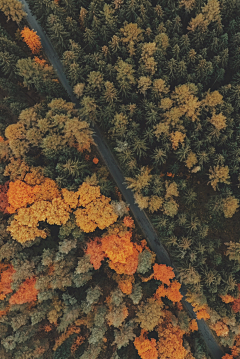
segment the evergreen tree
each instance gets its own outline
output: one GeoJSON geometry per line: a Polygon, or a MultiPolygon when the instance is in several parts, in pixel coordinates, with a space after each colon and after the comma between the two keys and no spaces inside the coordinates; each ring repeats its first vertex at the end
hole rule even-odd
{"type": "Polygon", "coordinates": [[[48,28],[50,38],[54,46],[59,53],[62,54],[65,49],[67,48],[69,39],[70,39],[70,34],[66,31],[62,22],[60,18],[56,15],[50,14],[47,19],[47,30],[48,28]]]}

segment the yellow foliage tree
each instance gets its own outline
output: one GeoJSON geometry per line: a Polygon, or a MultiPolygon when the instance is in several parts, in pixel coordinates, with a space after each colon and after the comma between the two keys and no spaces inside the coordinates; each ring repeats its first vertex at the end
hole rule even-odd
{"type": "Polygon", "coordinates": [[[26,16],[26,12],[23,11],[23,4],[18,0],[0,0],[0,10],[8,17],[8,21],[10,19],[17,22],[19,24],[24,17],[26,16]]]}
{"type": "Polygon", "coordinates": [[[93,186],[86,182],[83,182],[83,183],[79,188],[77,192],[79,196],[80,196],[78,205],[81,206],[85,207],[86,205],[95,200],[101,196],[100,190],[100,186],[93,186]]]}
{"type": "MultiPolygon", "coordinates": [[[[46,221],[50,224],[64,225],[68,221],[71,211],[79,206],[86,208],[79,208],[75,211],[76,223],[85,233],[92,232],[98,227],[102,230],[114,223],[118,217],[110,203],[110,198],[101,195],[99,186],[94,186],[84,182],[79,188],[77,192],[72,192],[65,189],[59,190],[55,182],[48,178],[41,179],[41,184],[33,187],[19,180],[10,183],[8,193],[9,209],[10,213],[15,213],[17,209],[19,210],[8,228],[11,233],[13,238],[17,240],[21,243],[34,239],[37,235],[46,238],[46,233],[37,228],[39,221],[46,221]],[[25,208],[31,203],[31,207],[25,208]]],[[[32,182],[32,177],[28,179],[32,182]]]]}
{"type": "Polygon", "coordinates": [[[73,209],[75,209],[78,205],[79,194],[78,192],[74,192],[70,191],[65,188],[62,188],[61,190],[63,198],[66,204],[67,204],[73,209]]]}
{"type": "Polygon", "coordinates": [[[71,211],[70,207],[65,203],[63,199],[59,198],[54,198],[50,204],[48,206],[46,212],[46,218],[47,222],[51,225],[55,224],[60,225],[65,225],[68,220],[70,216],[69,212],[71,211]]]}
{"type": "Polygon", "coordinates": [[[225,218],[231,218],[234,214],[238,208],[239,206],[239,200],[233,196],[228,196],[228,197],[222,200],[223,206],[223,210],[225,218]]]}
{"type": "Polygon", "coordinates": [[[195,153],[191,151],[189,152],[191,153],[189,153],[185,162],[186,165],[188,169],[191,169],[197,162],[197,157],[195,153]]]}
{"type": "Polygon", "coordinates": [[[123,36],[121,39],[122,42],[127,44],[130,56],[132,56],[135,54],[135,50],[134,45],[138,42],[139,42],[143,40],[143,34],[142,36],[143,30],[137,27],[139,26],[135,23],[129,23],[124,26],[124,28],[121,28],[120,31],[123,36]]]}
{"type": "Polygon", "coordinates": [[[209,169],[210,174],[209,175],[210,182],[214,190],[216,190],[218,187],[218,182],[223,183],[230,184],[229,178],[230,179],[228,166],[221,166],[217,165],[212,168],[209,169]]]}
{"type": "Polygon", "coordinates": [[[114,211],[110,203],[109,203],[111,199],[102,195],[98,198],[86,205],[84,209],[79,208],[74,212],[76,219],[76,223],[85,233],[93,232],[98,226],[101,230],[107,227],[116,222],[118,217],[114,211]]]}
{"type": "Polygon", "coordinates": [[[61,197],[61,193],[59,190],[57,185],[55,181],[49,178],[44,178],[44,179],[40,185],[39,184],[39,189],[36,195],[36,200],[40,200],[51,201],[55,198],[59,198],[61,197]]]}
{"type": "Polygon", "coordinates": [[[144,188],[148,186],[152,177],[151,173],[150,175],[151,169],[147,166],[143,166],[142,168],[141,166],[140,173],[135,177],[137,178],[133,178],[127,177],[126,179],[129,184],[128,183],[128,188],[132,189],[135,191],[139,191],[144,188]]]}
{"type": "MultiPolygon", "coordinates": [[[[150,197],[148,204],[148,208],[151,213],[152,213],[158,210],[162,207],[163,203],[163,198],[156,195],[154,195],[150,197]]],[[[141,208],[140,205],[139,207],[141,208]]]]}
{"type": "Polygon", "coordinates": [[[220,130],[225,129],[227,125],[226,122],[226,115],[225,117],[222,113],[216,114],[214,110],[211,118],[210,121],[210,122],[214,127],[220,131],[220,130]]]}
{"type": "Polygon", "coordinates": [[[198,14],[195,18],[192,18],[187,29],[191,31],[195,31],[197,28],[203,32],[207,31],[207,26],[212,22],[216,22],[221,23],[221,21],[220,4],[218,0],[208,0],[208,3],[203,7],[202,8],[202,12],[198,14]]]}
{"type": "Polygon", "coordinates": [[[172,144],[172,147],[175,151],[178,147],[180,142],[181,144],[183,143],[186,136],[186,134],[184,134],[179,131],[175,131],[170,133],[170,140],[172,144]]]}
{"type": "Polygon", "coordinates": [[[86,207],[77,209],[74,213],[76,218],[76,223],[85,233],[93,232],[98,226],[101,230],[107,227],[116,222],[118,217],[110,203],[111,198],[106,197],[100,193],[100,186],[92,186],[89,184],[84,182],[79,188],[77,192],[79,195],[79,206],[86,207]]]}

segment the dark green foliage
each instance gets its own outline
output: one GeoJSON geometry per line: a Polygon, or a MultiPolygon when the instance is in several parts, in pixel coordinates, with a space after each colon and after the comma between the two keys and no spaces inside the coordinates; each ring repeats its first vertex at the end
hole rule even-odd
{"type": "Polygon", "coordinates": [[[60,151],[55,151],[48,155],[46,155],[46,165],[44,171],[45,176],[49,177],[55,180],[61,188],[67,188],[67,189],[75,192],[87,176],[91,174],[91,171],[87,162],[84,158],[84,155],[78,151],[74,148],[68,148],[60,151]]]}
{"type": "Polygon", "coordinates": [[[49,32],[50,38],[53,44],[56,49],[60,54],[66,49],[68,41],[70,37],[68,33],[64,28],[64,26],[61,20],[58,16],[52,14],[51,13],[47,19],[47,28],[49,32]]]}
{"type": "Polygon", "coordinates": [[[76,334],[73,334],[62,343],[56,350],[53,355],[53,359],[67,359],[71,357],[71,347],[73,342],[76,337],[76,334]]]}
{"type": "Polygon", "coordinates": [[[42,95],[48,96],[49,100],[56,97],[61,96],[62,98],[66,98],[66,93],[62,86],[56,78],[56,74],[51,66],[47,67],[43,67],[30,58],[25,59],[19,59],[16,66],[17,70],[17,73],[23,81],[23,84],[30,89],[32,87],[38,91],[42,95]]]}
{"type": "Polygon", "coordinates": [[[5,76],[11,80],[16,80],[16,69],[15,65],[19,58],[13,55],[14,54],[10,55],[10,53],[6,51],[4,52],[0,52],[0,67],[3,74],[5,76]]]}

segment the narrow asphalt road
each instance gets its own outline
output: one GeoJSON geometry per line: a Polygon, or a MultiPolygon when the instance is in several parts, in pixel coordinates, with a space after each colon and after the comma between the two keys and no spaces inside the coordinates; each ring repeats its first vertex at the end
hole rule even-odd
{"type": "MultiPolygon", "coordinates": [[[[109,170],[118,187],[129,206],[135,219],[142,231],[150,247],[156,254],[158,262],[173,267],[168,253],[160,242],[158,236],[146,214],[136,205],[132,191],[126,187],[121,170],[98,127],[95,125],[91,128],[95,131],[93,136],[98,149],[102,158],[109,170]]],[[[33,15],[32,15],[26,0],[20,0],[24,5],[24,9],[28,15],[27,20],[31,28],[35,30],[41,39],[42,46],[46,55],[56,71],[58,77],[73,103],[75,103],[79,109],[80,105],[74,94],[72,89],[65,75],[63,66],[48,37],[33,15]]],[[[224,354],[224,352],[214,337],[211,330],[203,319],[197,321],[200,332],[211,355],[215,359],[221,359],[224,354]]],[[[183,297],[182,302],[185,309],[192,318],[197,318],[190,303],[188,303],[183,297]]],[[[181,290],[182,295],[186,295],[186,289],[183,284],[181,290]]]]}

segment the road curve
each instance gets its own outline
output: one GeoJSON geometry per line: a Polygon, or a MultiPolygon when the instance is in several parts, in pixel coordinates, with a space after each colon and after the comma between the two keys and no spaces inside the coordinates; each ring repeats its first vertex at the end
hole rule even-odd
{"type": "MultiPolygon", "coordinates": [[[[124,183],[125,179],[117,162],[107,144],[100,130],[97,125],[93,125],[92,128],[94,132],[94,140],[102,158],[108,168],[110,173],[117,185],[125,200],[128,204],[135,219],[142,231],[148,243],[151,250],[155,252],[158,262],[173,267],[168,253],[160,242],[157,234],[145,212],[139,209],[135,202],[132,191],[126,187],[124,183]]],[[[20,0],[24,6],[24,10],[27,14],[27,19],[28,23],[33,30],[36,31],[41,39],[42,46],[44,51],[55,70],[59,79],[72,102],[74,102],[79,109],[80,105],[74,94],[72,89],[65,75],[63,66],[47,35],[37,21],[34,15],[32,15],[26,0],[20,0]]],[[[197,319],[199,330],[213,359],[221,359],[224,354],[225,354],[222,348],[218,343],[208,325],[203,319],[199,320],[197,319]]],[[[183,297],[182,302],[183,306],[190,316],[192,318],[197,318],[190,303],[188,303],[183,297]]],[[[186,295],[186,287],[182,284],[181,291],[182,295],[186,295]]]]}

